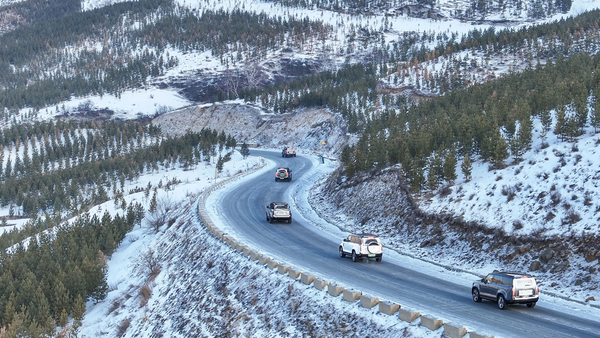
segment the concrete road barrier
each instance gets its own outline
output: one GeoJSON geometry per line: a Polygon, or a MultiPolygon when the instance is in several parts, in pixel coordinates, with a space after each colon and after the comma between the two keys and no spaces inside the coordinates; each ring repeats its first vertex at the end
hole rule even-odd
{"type": "Polygon", "coordinates": [[[273,269],[277,268],[280,264],[279,263],[275,261],[270,260],[267,262],[267,266],[269,269],[273,269]]]}
{"type": "Polygon", "coordinates": [[[353,302],[361,298],[362,292],[353,290],[344,290],[343,293],[343,299],[348,302],[353,302]]]}
{"type": "Polygon", "coordinates": [[[429,317],[425,316],[421,316],[421,326],[423,326],[433,331],[437,330],[443,325],[443,321],[438,319],[433,319],[429,317]]]}
{"type": "Polygon", "coordinates": [[[259,263],[263,265],[267,264],[270,260],[271,262],[271,258],[266,256],[264,256],[259,259],[259,263]]]}
{"type": "Polygon", "coordinates": [[[317,278],[313,275],[310,275],[305,273],[301,273],[300,276],[301,282],[304,284],[309,285],[317,278]]]}
{"type": "Polygon", "coordinates": [[[448,336],[450,338],[460,338],[464,337],[467,333],[467,329],[463,327],[460,327],[456,326],[446,323],[443,324],[444,328],[444,336],[448,336]]]}
{"type": "Polygon", "coordinates": [[[326,281],[321,280],[319,279],[315,279],[313,284],[317,289],[322,291],[329,283],[326,281]]]}
{"type": "Polygon", "coordinates": [[[395,314],[400,308],[400,305],[388,302],[379,302],[379,312],[384,314],[391,315],[395,314]]]}
{"type": "Polygon", "coordinates": [[[336,297],[343,293],[345,287],[333,285],[330,284],[326,287],[328,287],[328,292],[330,296],[336,297]]]}
{"type": "Polygon", "coordinates": [[[254,261],[258,261],[262,256],[263,255],[257,252],[253,252],[250,257],[251,260],[254,261]]]}
{"type": "Polygon", "coordinates": [[[243,252],[246,247],[247,249],[247,246],[245,245],[238,245],[236,249],[238,253],[239,252],[243,252]]]}
{"type": "Polygon", "coordinates": [[[288,276],[293,279],[298,279],[298,276],[299,278],[301,272],[293,269],[290,269],[288,272],[288,276]]]}
{"type": "Polygon", "coordinates": [[[289,266],[279,265],[278,267],[277,265],[278,273],[283,274],[287,274],[291,267],[289,266]]]}
{"type": "Polygon", "coordinates": [[[418,312],[413,312],[401,309],[400,307],[398,310],[399,318],[403,321],[410,323],[414,321],[416,319],[420,317],[420,313],[418,312]]]}
{"type": "Polygon", "coordinates": [[[360,297],[360,301],[361,307],[365,308],[370,309],[379,304],[379,299],[375,297],[370,297],[365,295],[361,295],[360,297]]]}
{"type": "Polygon", "coordinates": [[[248,247],[245,247],[243,250],[243,252],[244,256],[249,257],[250,257],[253,252],[254,254],[254,251],[248,247]]]}

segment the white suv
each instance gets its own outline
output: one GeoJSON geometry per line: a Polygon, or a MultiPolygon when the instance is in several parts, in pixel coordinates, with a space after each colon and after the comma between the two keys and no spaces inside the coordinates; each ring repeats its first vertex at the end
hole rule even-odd
{"type": "Polygon", "coordinates": [[[342,258],[348,255],[352,257],[352,261],[356,262],[358,258],[366,257],[367,258],[375,258],[379,263],[382,259],[382,250],[383,248],[380,240],[377,236],[370,234],[360,234],[358,235],[350,235],[342,241],[339,247],[339,254],[342,258]]]}

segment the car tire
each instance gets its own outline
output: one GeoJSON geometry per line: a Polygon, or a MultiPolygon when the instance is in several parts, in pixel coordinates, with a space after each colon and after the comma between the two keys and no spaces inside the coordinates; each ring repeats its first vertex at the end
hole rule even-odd
{"type": "Polygon", "coordinates": [[[346,256],[343,250],[343,248],[341,245],[339,248],[339,254],[341,258],[344,258],[346,256]]]}
{"type": "Polygon", "coordinates": [[[382,260],[382,257],[376,257],[376,261],[379,262],[383,261],[382,260]]]}
{"type": "Polygon", "coordinates": [[[266,217],[266,221],[269,221],[270,223],[270,220],[267,214],[266,217]]]}
{"type": "Polygon", "coordinates": [[[528,303],[526,304],[528,308],[534,308],[536,306],[536,302],[531,302],[533,303],[528,303]]]}
{"type": "Polygon", "coordinates": [[[352,261],[355,262],[357,261],[357,256],[355,251],[353,249],[352,254],[352,261]]]}
{"type": "Polygon", "coordinates": [[[287,222],[289,224],[293,223],[292,222],[292,218],[290,217],[287,222]]]}
{"type": "Polygon", "coordinates": [[[503,295],[499,295],[497,299],[497,304],[499,309],[502,310],[506,309],[506,301],[504,296],[503,295]]]}
{"type": "Polygon", "coordinates": [[[481,302],[482,300],[482,299],[478,290],[479,289],[473,288],[472,293],[472,298],[474,302],[481,302]]]}

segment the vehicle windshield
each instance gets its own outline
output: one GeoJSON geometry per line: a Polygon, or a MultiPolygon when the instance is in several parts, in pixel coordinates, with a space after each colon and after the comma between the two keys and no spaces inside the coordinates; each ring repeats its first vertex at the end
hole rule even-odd
{"type": "Polygon", "coordinates": [[[274,209],[286,209],[289,207],[286,205],[276,205],[275,204],[274,209]]]}

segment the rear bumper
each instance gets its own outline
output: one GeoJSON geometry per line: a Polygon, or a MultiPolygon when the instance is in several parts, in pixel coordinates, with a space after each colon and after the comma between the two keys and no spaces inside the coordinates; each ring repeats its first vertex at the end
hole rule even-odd
{"type": "Polygon", "coordinates": [[[524,298],[520,298],[508,300],[507,301],[508,304],[522,304],[535,303],[539,300],[539,296],[535,296],[537,297],[524,298]]]}
{"type": "Polygon", "coordinates": [[[377,254],[361,254],[357,255],[358,257],[365,258],[373,258],[382,257],[383,254],[381,253],[377,254]]]}

